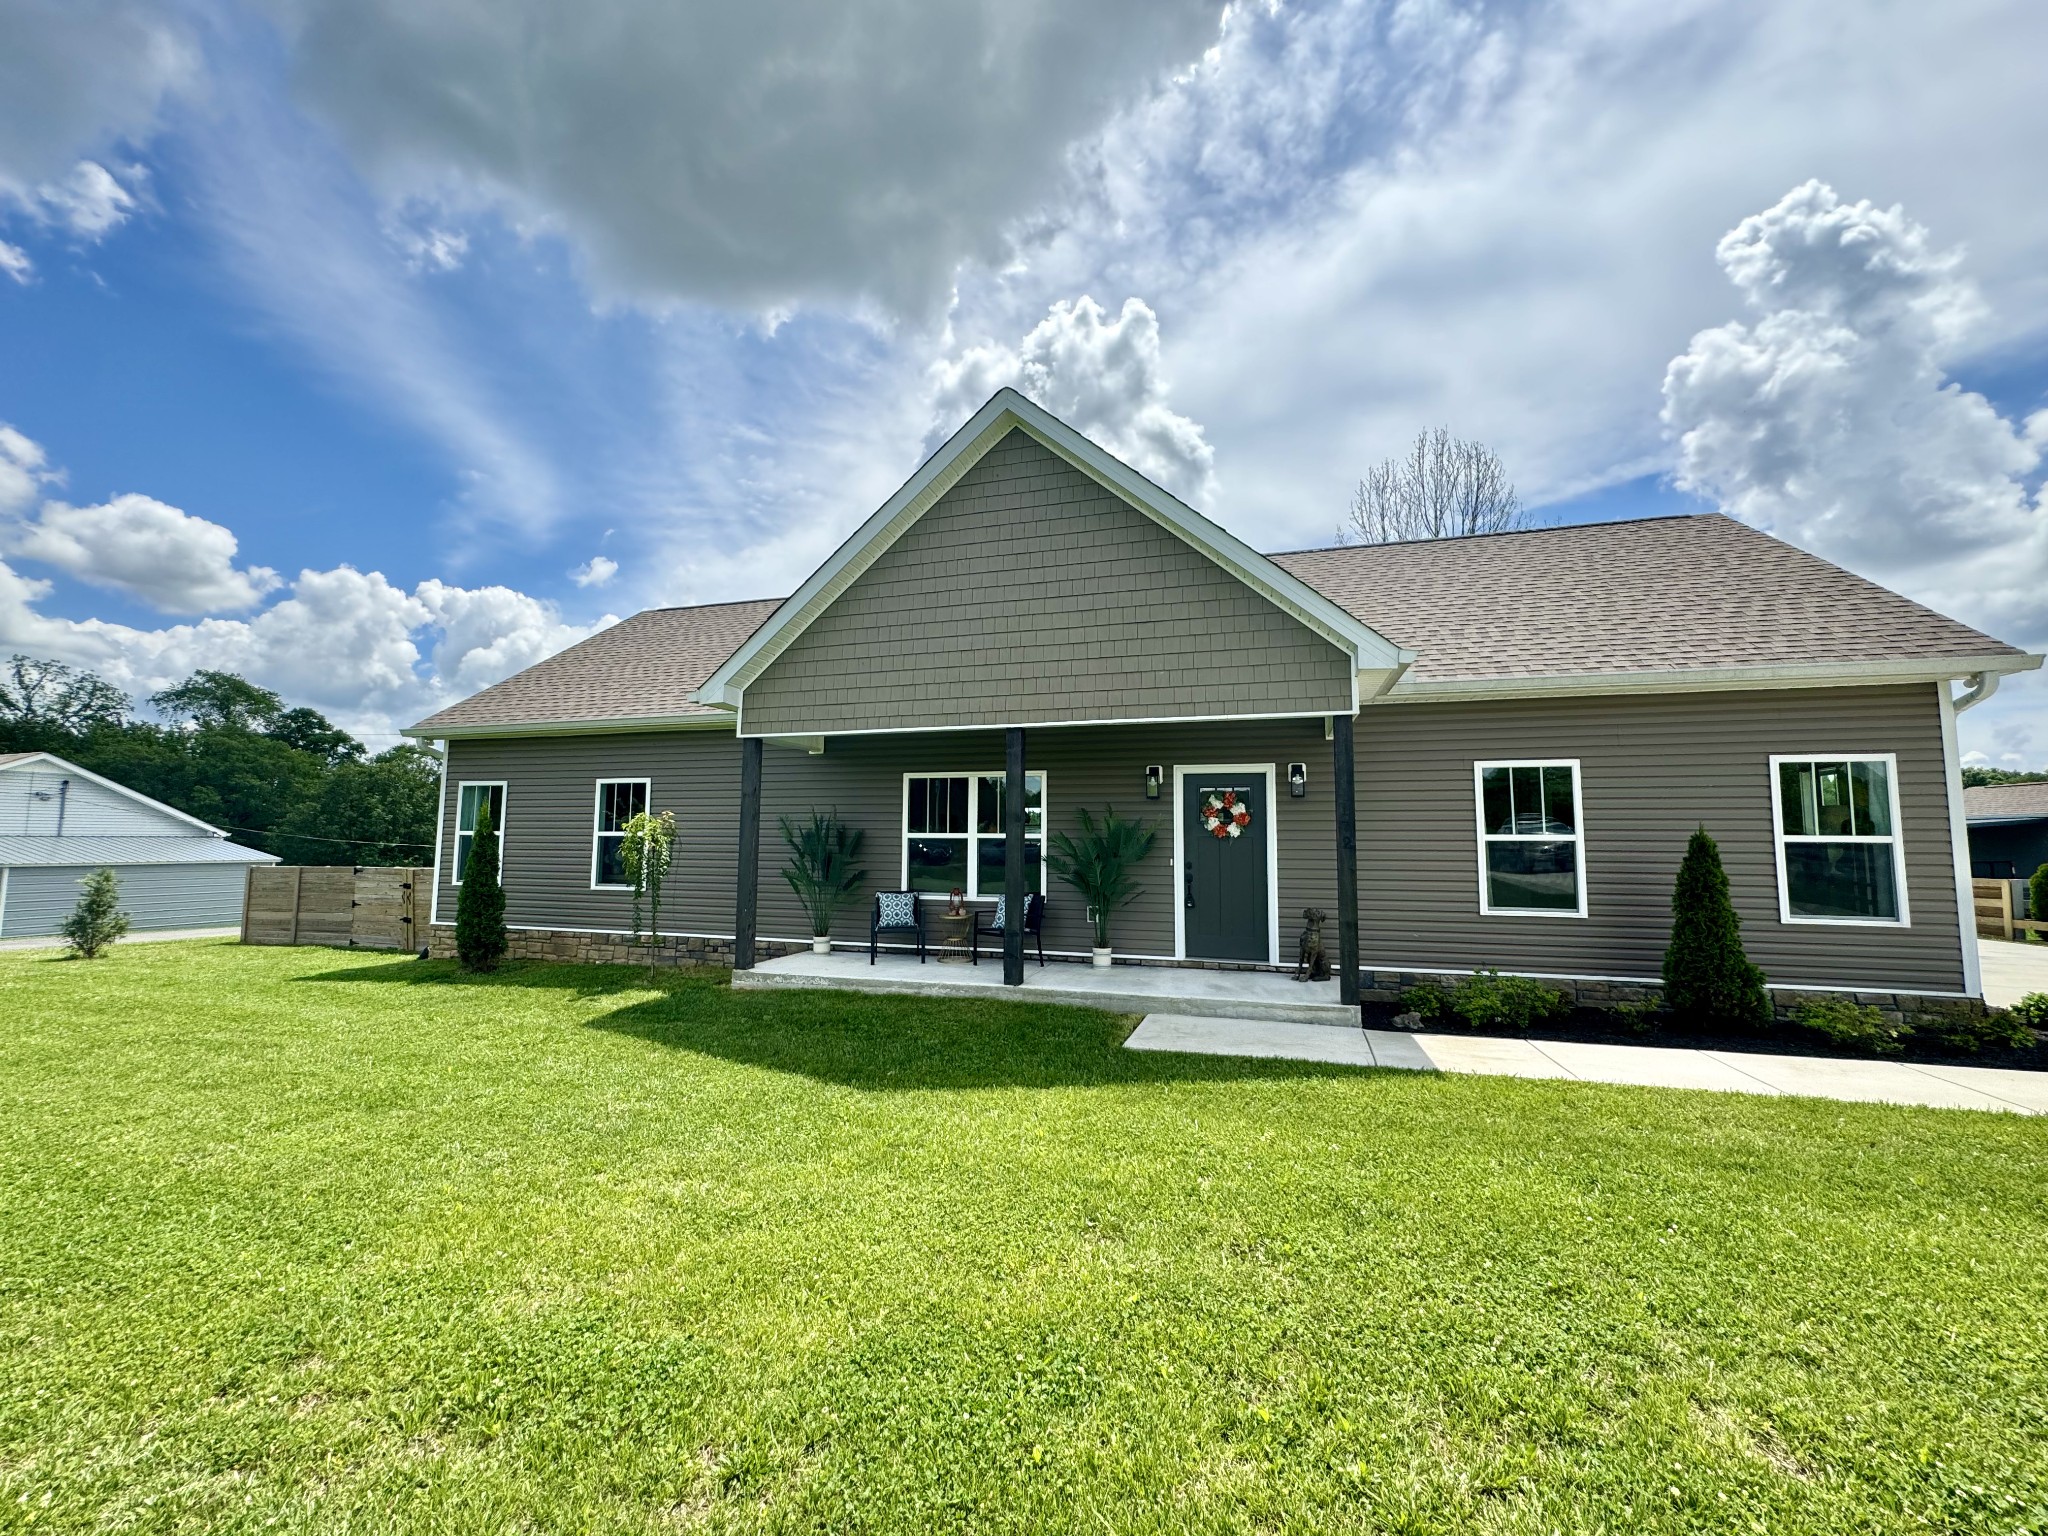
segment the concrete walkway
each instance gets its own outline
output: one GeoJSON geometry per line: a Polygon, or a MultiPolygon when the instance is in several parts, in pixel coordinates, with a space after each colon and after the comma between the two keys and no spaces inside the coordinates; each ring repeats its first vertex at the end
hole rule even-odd
{"type": "Polygon", "coordinates": [[[1125,1042],[1130,1049],[1317,1061],[1354,1066],[1547,1078],[1939,1107],[2048,1114],[2048,1072],[1639,1046],[1577,1043],[1372,1030],[1336,1030],[1323,1026],[1151,1013],[1125,1042]]]}
{"type": "MultiPolygon", "coordinates": [[[[151,931],[131,933],[120,940],[121,944],[156,942],[239,936],[239,927],[209,928],[151,931]]],[[[68,941],[59,935],[0,939],[0,951],[28,950],[65,947],[68,941]]]]}
{"type": "Polygon", "coordinates": [[[2048,943],[2022,943],[1993,939],[1979,939],[1984,998],[1992,1006],[2009,1007],[2030,993],[2048,994],[2048,943]]]}

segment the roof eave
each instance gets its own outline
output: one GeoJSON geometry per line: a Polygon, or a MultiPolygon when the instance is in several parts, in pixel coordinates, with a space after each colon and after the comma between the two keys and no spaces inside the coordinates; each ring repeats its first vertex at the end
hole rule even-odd
{"type": "Polygon", "coordinates": [[[1986,672],[2002,675],[2038,669],[2044,663],[2042,655],[2010,652],[1993,655],[1593,672],[1428,681],[1407,675],[1374,702],[1383,703],[1767,689],[1825,686],[1866,686],[1955,680],[1986,672]]]}
{"type": "Polygon", "coordinates": [[[502,737],[644,732],[699,729],[732,730],[734,721],[727,715],[674,715],[473,723],[437,723],[431,719],[402,729],[399,735],[423,741],[502,737]]]}

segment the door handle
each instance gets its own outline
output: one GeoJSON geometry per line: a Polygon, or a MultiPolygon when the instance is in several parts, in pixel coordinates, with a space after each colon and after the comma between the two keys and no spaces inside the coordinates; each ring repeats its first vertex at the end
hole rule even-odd
{"type": "Polygon", "coordinates": [[[1184,866],[1185,906],[1190,909],[1195,908],[1195,884],[1193,864],[1193,858],[1184,859],[1184,866]]]}

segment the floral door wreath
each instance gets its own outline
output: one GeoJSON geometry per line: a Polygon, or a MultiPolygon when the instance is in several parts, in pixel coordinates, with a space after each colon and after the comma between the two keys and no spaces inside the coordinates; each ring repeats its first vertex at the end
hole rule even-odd
{"type": "Polygon", "coordinates": [[[1248,805],[1232,790],[1208,792],[1202,803],[1201,812],[1204,829],[1217,838],[1237,838],[1251,823],[1251,813],[1248,805]]]}

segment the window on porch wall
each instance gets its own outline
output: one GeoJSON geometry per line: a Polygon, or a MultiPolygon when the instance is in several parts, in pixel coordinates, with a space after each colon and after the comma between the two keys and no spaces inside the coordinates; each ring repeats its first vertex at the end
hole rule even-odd
{"type": "MultiPolygon", "coordinates": [[[[906,889],[938,893],[963,892],[971,899],[992,899],[1003,894],[1006,852],[1003,830],[1003,775],[911,775],[906,778],[904,877],[906,889]]],[[[1026,774],[1026,889],[1043,894],[1046,885],[1043,859],[1045,778],[1041,773],[1026,774]]]]}

